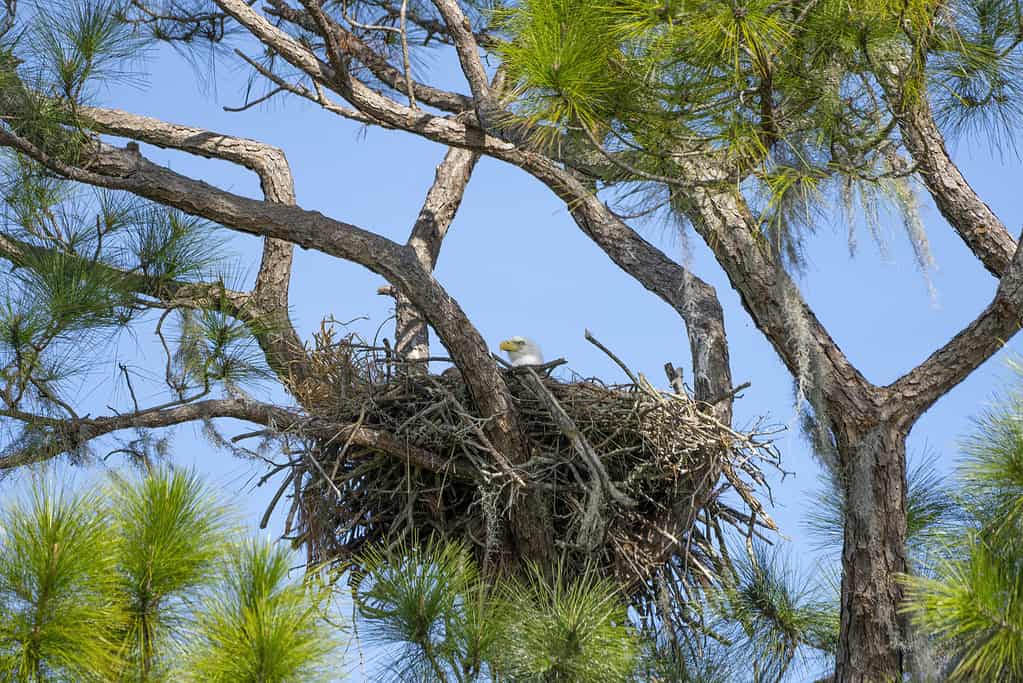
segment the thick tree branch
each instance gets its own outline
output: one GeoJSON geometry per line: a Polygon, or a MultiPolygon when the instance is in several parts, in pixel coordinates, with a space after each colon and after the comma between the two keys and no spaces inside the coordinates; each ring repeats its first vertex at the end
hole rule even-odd
{"type": "Polygon", "coordinates": [[[291,431],[305,435],[350,442],[406,461],[412,465],[438,472],[445,472],[454,478],[473,480],[476,474],[472,468],[456,463],[448,462],[428,451],[409,445],[393,435],[359,425],[341,425],[273,405],[242,398],[204,400],[167,408],[112,416],[67,420],[0,410],[0,416],[18,420],[46,430],[52,441],[43,448],[28,449],[0,457],[0,471],[45,461],[82,447],[90,441],[122,430],[165,428],[185,423],[222,418],[231,418],[258,424],[281,434],[291,431]]]}
{"type": "Polygon", "coordinates": [[[995,353],[1018,331],[1023,323],[1023,249],[1017,248],[992,301],[974,321],[917,367],[887,387],[893,399],[887,402],[891,411],[907,428],[932,405],[995,353]]]}
{"type": "MultiPolygon", "coordinates": [[[[515,145],[453,120],[410,109],[376,93],[354,79],[341,77],[340,86],[331,68],[284,32],[278,29],[240,0],[217,0],[219,4],[262,41],[316,81],[331,87],[362,111],[387,125],[414,133],[449,146],[463,147],[495,157],[522,168],[546,184],[571,207],[577,223],[619,266],[676,309],[686,321],[694,352],[697,399],[704,400],[727,395],[732,385],[721,309],[713,288],[670,259],[617,218],[594,196],[593,191],[547,157],[538,153],[517,149],[515,145]]],[[[85,182],[111,183],[111,178],[87,179],[74,169],[69,169],[85,182]]],[[[731,419],[730,400],[720,406],[722,417],[731,419]]],[[[362,264],[375,270],[382,264],[362,264]]],[[[323,241],[310,234],[312,242],[323,241]]]]}
{"type": "Polygon", "coordinates": [[[289,165],[283,151],[276,147],[259,141],[226,135],[203,129],[166,122],[162,120],[114,109],[91,107],[80,107],[77,111],[98,131],[147,143],[158,147],[178,150],[206,158],[224,160],[237,164],[255,172],[259,176],[264,194],[281,197],[274,202],[289,204],[294,203],[294,188],[289,165]]]}
{"type": "Polygon", "coordinates": [[[998,278],[1005,274],[1016,250],[1016,242],[1003,223],[969,184],[949,155],[942,135],[935,122],[926,97],[908,98],[902,86],[901,70],[894,62],[882,63],[877,72],[889,105],[899,125],[903,141],[918,169],[921,177],[941,214],[988,270],[998,278]]]}
{"type": "Polygon", "coordinates": [[[451,148],[436,169],[435,179],[420,210],[407,243],[414,251],[425,268],[432,271],[435,267],[443,241],[460,204],[479,155],[465,149],[451,148]]]}
{"type": "Polygon", "coordinates": [[[673,308],[684,320],[689,338],[693,364],[695,398],[700,401],[716,401],[717,416],[726,424],[730,424],[732,414],[730,393],[732,386],[728,349],[721,306],[713,287],[667,256],[621,220],[596,196],[595,192],[571,173],[540,154],[520,151],[514,158],[515,163],[545,184],[566,204],[579,228],[607,254],[613,262],[673,308]]]}
{"type": "Polygon", "coordinates": [[[524,462],[527,458],[510,393],[482,338],[458,304],[422,266],[412,249],[350,224],[328,218],[317,212],[247,198],[227,192],[154,164],[137,152],[121,150],[99,142],[87,163],[88,169],[71,166],[49,156],[26,140],[0,129],[0,146],[11,147],[70,179],[102,187],[123,190],[250,234],[274,237],[360,264],[385,278],[403,292],[437,332],[459,368],[478,410],[487,421],[486,428],[494,445],[513,463],[524,462]]]}
{"type": "Polygon", "coordinates": [[[478,120],[485,131],[493,129],[500,109],[491,94],[489,80],[480,57],[480,50],[470,23],[456,0],[433,0],[433,3],[443,18],[448,29],[448,34],[453,40],[463,72],[469,84],[474,100],[478,120]]]}
{"type": "MultiPolygon", "coordinates": [[[[436,171],[435,179],[420,210],[407,244],[412,248],[423,267],[429,271],[433,272],[445,236],[460,205],[473,170],[479,158],[479,154],[460,148],[450,148],[436,171]]],[[[426,360],[430,355],[427,323],[403,293],[396,292],[396,353],[409,360],[426,360]]]]}
{"type": "MultiPolygon", "coordinates": [[[[719,306],[714,291],[656,249],[616,217],[595,197],[593,192],[547,156],[517,147],[452,120],[421,114],[379,95],[359,92],[358,82],[351,79],[338,92],[356,107],[390,125],[448,145],[465,146],[520,167],[544,182],[569,206],[579,225],[617,264],[675,308],[687,321],[688,330],[716,340],[693,347],[695,360],[716,358],[696,371],[698,376],[715,377],[714,387],[707,390],[707,397],[727,395],[731,387],[731,377],[720,372],[727,358],[723,327],[712,321],[719,306]]],[[[704,237],[744,298],[744,302],[792,372],[803,382],[823,380],[823,394],[839,403],[849,397],[863,410],[872,411],[875,391],[838,348],[799,295],[798,288],[755,239],[756,225],[741,199],[709,187],[696,188],[704,201],[696,222],[704,228],[704,237]]],[[[329,68],[239,0],[218,0],[219,4],[294,65],[328,84],[337,82],[325,71],[329,68]]],[[[459,54],[471,85],[480,76],[479,57],[464,45],[459,54]]],[[[453,34],[463,15],[454,0],[436,0],[453,34]]],[[[693,177],[709,176],[703,169],[693,168],[693,177]]]]}
{"type": "Polygon", "coordinates": [[[955,386],[992,355],[1019,329],[1021,319],[1020,266],[1021,256],[1018,245],[1004,224],[969,184],[949,154],[926,97],[909,97],[904,90],[901,76],[906,70],[905,59],[880,61],[877,71],[879,81],[902,134],[902,140],[918,169],[921,178],[942,215],[989,272],[1000,278],[999,286],[991,303],[972,323],[922,363],[886,388],[896,400],[890,402],[900,420],[908,427],[937,400],[955,386]]]}
{"type": "Polygon", "coordinates": [[[913,107],[899,118],[904,141],[918,167],[923,180],[942,215],[989,271],[997,277],[1005,274],[1016,249],[1016,242],[1002,222],[972,188],[949,156],[942,137],[925,103],[913,107]]]}
{"type": "MultiPolygon", "coordinates": [[[[754,237],[757,228],[740,198],[706,188],[698,190],[704,200],[696,218],[705,238],[743,297],[744,303],[801,384],[814,385],[832,405],[845,405],[851,400],[864,414],[872,412],[877,398],[874,388],[848,360],[804,302],[794,283],[754,237]]],[[[618,220],[587,189],[541,154],[485,141],[488,136],[471,134],[469,129],[456,131],[449,120],[402,122],[393,102],[387,105],[375,101],[378,111],[385,111],[389,124],[447,144],[464,144],[523,168],[546,183],[569,205],[583,230],[596,241],[619,265],[675,307],[686,319],[690,335],[713,316],[701,315],[693,309],[709,311],[718,306],[714,294],[699,299],[711,305],[694,306],[692,290],[702,289],[683,268],[670,261],[618,220]],[[681,282],[690,282],[685,303],[680,300],[681,282]]],[[[991,268],[1007,262],[1006,252],[1014,241],[1001,239],[996,231],[979,230],[959,220],[960,233],[980,251],[991,268]]],[[[462,40],[459,56],[476,98],[481,70],[475,46],[462,40]]],[[[437,5],[456,39],[463,15],[454,0],[437,0],[437,5]]],[[[963,181],[953,185],[966,193],[950,193],[973,214],[985,207],[963,181]]],[[[693,340],[694,353],[708,354],[708,347],[693,340]]],[[[361,109],[359,98],[340,93],[361,109]]],[[[726,394],[731,382],[722,392],[707,392],[712,395],[726,394]]],[[[708,325],[704,324],[703,335],[709,334],[708,325]]]]}
{"type": "Polygon", "coordinates": [[[845,406],[847,411],[852,406],[861,416],[875,412],[876,390],[850,362],[802,298],[797,286],[758,235],[758,225],[740,195],[733,189],[696,188],[691,195],[693,223],[728,276],[758,328],[763,332],[800,385],[819,391],[828,407],[845,406]]]}

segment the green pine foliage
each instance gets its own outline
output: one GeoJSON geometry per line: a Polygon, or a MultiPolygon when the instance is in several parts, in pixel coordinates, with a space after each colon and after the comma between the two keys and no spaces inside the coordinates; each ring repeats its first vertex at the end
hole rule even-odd
{"type": "Polygon", "coordinates": [[[964,489],[964,503],[979,525],[1010,547],[1023,548],[1018,538],[1018,532],[1023,526],[1023,416],[1023,394],[1014,392],[989,410],[978,419],[975,433],[965,442],[965,458],[959,473],[964,489]]]}
{"type": "MultiPolygon", "coordinates": [[[[163,389],[173,401],[221,390],[235,396],[267,376],[265,357],[256,345],[254,333],[267,331],[253,316],[242,323],[228,296],[229,284],[240,277],[230,269],[230,256],[212,224],[176,211],[163,209],[126,193],[90,189],[57,179],[31,162],[15,157],[0,166],[0,236],[15,268],[0,274],[0,386],[8,406],[22,411],[28,423],[18,445],[30,442],[43,449],[58,448],[61,437],[46,420],[34,420],[32,416],[72,418],[73,393],[91,371],[108,366],[110,358],[97,353],[83,358],[80,348],[111,346],[122,333],[136,334],[140,325],[152,325],[167,357],[163,389]],[[167,289],[193,286],[207,305],[201,311],[168,308],[158,299],[167,289]]],[[[139,385],[156,378],[135,378],[139,385]]],[[[125,369],[125,383],[132,382],[125,369]]]]}
{"type": "Polygon", "coordinates": [[[958,468],[962,521],[957,532],[948,539],[930,575],[904,577],[908,599],[905,608],[916,627],[936,644],[951,680],[1014,680],[1023,676],[1023,556],[1023,544],[1020,540],[1023,521],[1023,398],[1016,392],[979,418],[976,431],[965,443],[965,458],[958,468]]]}
{"type": "Polygon", "coordinates": [[[635,667],[638,654],[638,642],[631,630],[625,603],[613,581],[589,573],[570,579],[564,576],[544,577],[534,570],[524,583],[513,581],[504,588],[505,613],[508,618],[496,664],[498,671],[505,672],[514,680],[556,683],[584,683],[602,681],[626,681],[635,667]]]}
{"type": "Polygon", "coordinates": [[[519,84],[518,97],[525,121],[532,128],[547,124],[557,127],[580,124],[592,130],[609,119],[634,96],[632,80],[627,77],[629,56],[620,48],[621,30],[616,13],[608,11],[613,3],[578,0],[528,0],[515,9],[497,13],[502,27],[518,39],[503,46],[502,57],[512,79],[519,84]]]}
{"type": "Polygon", "coordinates": [[[363,568],[353,590],[353,598],[364,625],[359,630],[368,644],[391,649],[386,669],[399,680],[459,680],[451,677],[464,673],[470,678],[479,674],[485,661],[492,657],[496,639],[492,637],[496,616],[496,604],[480,579],[476,566],[464,546],[430,541],[421,547],[411,543],[393,548],[370,548],[359,563],[363,568]]]}
{"type": "MultiPolygon", "coordinates": [[[[1020,122],[1023,25],[1017,5],[1003,0],[730,0],[524,0],[480,8],[502,35],[496,49],[511,85],[509,122],[568,158],[586,148],[586,169],[597,182],[684,217],[687,199],[672,191],[674,177],[693,177],[694,159],[711,155],[728,172],[709,183],[747,176],[766,244],[792,266],[801,263],[802,241],[827,202],[862,203],[867,225],[875,225],[882,202],[903,216],[922,266],[929,262],[896,130],[876,77],[889,63],[900,66],[905,107],[932,105],[945,131],[1012,143],[1020,122]]],[[[339,633],[324,617],[330,587],[292,578],[291,554],[267,542],[226,543],[230,519],[195,477],[160,470],[143,479],[113,481],[108,496],[77,495],[43,483],[0,513],[0,679],[16,681],[303,681],[336,678],[339,633]]],[[[489,584],[461,546],[434,541],[366,551],[354,596],[361,636],[394,656],[381,673],[401,680],[614,681],[618,680],[777,681],[809,662],[825,660],[836,644],[836,609],[826,589],[796,578],[780,553],[757,546],[719,590],[694,591],[685,607],[693,628],[674,634],[638,632],[613,585],[596,577],[533,576],[489,584]]],[[[210,259],[217,226],[113,192],[84,192],[21,159],[10,159],[0,175],[3,209],[0,237],[21,247],[14,268],[0,276],[0,388],[10,409],[68,418],[70,380],[89,370],[70,349],[116,336],[158,306],[138,293],[137,277],[159,288],[197,282],[222,291],[203,311],[161,311],[157,328],[168,354],[166,382],[176,398],[203,396],[218,387],[233,393],[266,375],[249,323],[241,324],[229,312],[226,265],[210,259]]],[[[1023,400],[1014,399],[982,420],[953,493],[927,465],[912,470],[907,498],[910,559],[906,609],[919,631],[937,647],[948,674],[963,681],[1023,678],[1021,525],[1023,518],[1023,400]]],[[[79,113],[105,79],[129,80],[149,38],[224,46],[224,22],[181,22],[155,17],[141,28],[126,22],[121,0],[38,0],[0,40],[0,98],[16,133],[58,160],[74,162],[95,137],[79,113]]],[[[842,486],[831,481],[812,524],[830,543],[841,542],[842,486]]],[[[61,436],[42,419],[13,439],[13,446],[43,449],[61,436]]],[[[187,0],[174,6],[196,12],[213,7],[205,0],[187,0]]]]}
{"type": "Polygon", "coordinates": [[[91,94],[87,86],[105,80],[124,81],[132,76],[129,65],[143,56],[144,44],[132,27],[119,19],[118,10],[124,3],[119,0],[37,0],[34,4],[33,19],[23,39],[27,51],[36,58],[32,63],[38,70],[36,74],[38,81],[50,84],[54,92],[67,102],[82,105],[91,94]]]}
{"type": "Polygon", "coordinates": [[[912,201],[907,203],[906,163],[900,154],[896,127],[875,74],[891,65],[900,68],[905,106],[924,106],[923,95],[934,102],[937,116],[951,134],[988,135],[997,142],[1011,141],[1020,120],[1021,21],[1018,7],[1003,0],[908,1],[822,0],[810,3],[764,0],[689,2],[638,0],[528,0],[500,6],[493,17],[505,40],[496,48],[513,85],[508,103],[537,144],[560,145],[580,131],[604,147],[604,170],[590,169],[605,184],[652,185],[650,207],[676,204],[661,199],[676,178],[699,177],[691,159],[718,152],[733,172],[717,178],[724,183],[752,174],[748,189],[762,197],[759,207],[765,236],[789,265],[801,265],[800,241],[820,208],[857,194],[867,199],[866,219],[881,203],[894,213],[904,213],[914,246],[922,240],[912,201]]]}
{"type": "Polygon", "coordinates": [[[258,541],[246,541],[232,548],[222,580],[212,588],[204,602],[186,646],[185,665],[177,680],[210,683],[301,683],[335,679],[337,662],[331,661],[339,644],[335,630],[323,617],[326,592],[322,585],[312,582],[301,583],[290,579],[294,556],[280,546],[258,541]]]}
{"type": "Polygon", "coordinates": [[[910,613],[916,627],[931,638],[946,656],[950,681],[992,680],[1018,680],[1023,674],[1023,634],[1020,627],[1023,622],[1023,573],[1019,553],[1006,553],[1005,549],[974,533],[962,536],[956,556],[941,561],[933,577],[906,577],[907,601],[906,611],[910,613]]]}
{"type": "Polygon", "coordinates": [[[811,660],[824,661],[838,649],[838,601],[825,599],[825,589],[799,577],[786,558],[779,550],[757,544],[752,555],[741,555],[737,567],[737,582],[727,590],[727,608],[730,615],[740,627],[740,632],[733,638],[747,653],[757,680],[781,681],[791,667],[812,664],[811,660]]]}
{"type": "Polygon", "coordinates": [[[122,21],[120,10],[124,3],[119,0],[35,0],[19,14],[19,24],[0,38],[0,96],[6,110],[17,115],[18,123],[12,130],[56,159],[74,163],[91,139],[80,118],[79,107],[92,99],[97,87],[107,80],[130,81],[134,76],[133,66],[145,53],[145,42],[133,27],[122,21]]]}
{"type": "Polygon", "coordinates": [[[190,608],[218,569],[231,526],[227,511],[215,501],[212,493],[194,473],[158,473],[135,481],[115,477],[110,488],[111,507],[116,533],[119,585],[125,613],[122,639],[125,667],[122,671],[123,680],[160,681],[171,666],[166,656],[187,632],[190,608]]]}
{"type": "MultiPolygon", "coordinates": [[[[111,359],[97,355],[84,358],[74,350],[86,347],[113,347],[118,335],[137,332],[139,323],[154,325],[167,357],[164,385],[173,401],[221,390],[234,395],[266,376],[265,359],[256,349],[252,332],[260,323],[256,319],[238,323],[224,292],[239,273],[233,272],[216,227],[202,220],[153,205],[127,193],[87,189],[59,179],[36,164],[16,155],[4,159],[0,173],[0,236],[14,268],[0,276],[0,291],[6,304],[0,310],[0,387],[8,407],[21,413],[14,445],[31,445],[43,451],[67,449],[81,459],[89,454],[69,443],[47,418],[75,418],[72,393],[95,368],[111,359]],[[195,283],[212,304],[201,313],[167,308],[158,295],[195,283]]],[[[15,132],[56,159],[74,162],[83,148],[96,142],[81,109],[106,80],[129,81],[151,38],[125,19],[121,0],[61,0],[54,2],[34,2],[18,14],[18,24],[0,39],[0,99],[18,122],[15,132]]],[[[128,368],[122,368],[124,388],[135,397],[128,368]]],[[[140,386],[156,378],[134,377],[140,386]]]]}
{"type": "Polygon", "coordinates": [[[955,23],[935,36],[935,51],[932,67],[931,87],[937,117],[947,130],[957,135],[988,135],[993,147],[1015,144],[1014,130],[1023,119],[1022,88],[1017,75],[1023,66],[1023,56],[1018,49],[1021,37],[1019,12],[1013,4],[994,0],[965,0],[958,4],[953,18],[955,23]]]}
{"type": "Polygon", "coordinates": [[[212,383],[219,382],[228,392],[237,393],[243,384],[256,382],[268,377],[269,371],[250,327],[225,311],[210,307],[200,310],[180,310],[179,315],[179,332],[175,360],[179,370],[182,387],[202,388],[202,393],[208,392],[212,383]]]}
{"type": "Polygon", "coordinates": [[[46,681],[114,681],[119,664],[117,633],[124,611],[117,594],[116,547],[109,531],[109,519],[97,494],[73,494],[48,483],[37,482],[25,498],[10,502],[0,514],[0,662],[0,678],[7,681],[39,683],[46,681]]]}
{"type": "Polygon", "coordinates": [[[384,661],[376,675],[394,680],[453,681],[497,680],[578,683],[628,681],[639,663],[639,639],[630,625],[625,602],[611,582],[589,574],[571,579],[564,576],[544,577],[535,572],[524,579],[507,578],[492,585],[484,582],[467,550],[460,545],[432,540],[424,543],[372,549],[358,562],[364,569],[353,589],[360,635],[370,644],[382,649],[384,661]]]}
{"type": "Polygon", "coordinates": [[[280,546],[253,541],[231,544],[227,536],[238,533],[229,515],[194,474],[157,469],[138,479],[114,477],[109,486],[78,494],[38,481],[27,496],[10,502],[0,514],[0,680],[29,683],[54,682],[151,683],[187,680],[275,683],[320,680],[339,670],[336,629],[323,619],[322,602],[326,588],[292,575],[293,555],[280,546]]]}

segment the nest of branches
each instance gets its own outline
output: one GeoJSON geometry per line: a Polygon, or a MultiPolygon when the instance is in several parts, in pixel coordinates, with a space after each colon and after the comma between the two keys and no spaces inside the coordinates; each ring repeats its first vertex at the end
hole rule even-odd
{"type": "Polygon", "coordinates": [[[725,526],[738,529],[747,540],[773,525],[756,497],[767,488],[760,467],[778,462],[765,433],[739,433],[716,419],[709,406],[696,403],[678,380],[673,391],[660,391],[624,368],[631,382],[611,385],[595,379],[558,380],[550,374],[563,360],[533,368],[508,368],[504,371],[531,454],[526,463],[511,464],[493,448],[457,371],[436,375],[414,370],[394,357],[389,347],[363,343],[352,335],[337,340],[326,326],[317,337],[314,374],[292,388],[310,413],[309,424],[295,428],[289,474],[273,504],[289,493],[292,500],[286,531],[307,548],[310,562],[352,562],[367,545],[433,536],[460,540],[473,549],[482,567],[489,570],[522,569],[510,535],[508,520],[530,489],[549,505],[555,536],[549,540],[558,557],[576,567],[595,567],[639,589],[667,572],[715,579],[728,561],[725,526]]]}

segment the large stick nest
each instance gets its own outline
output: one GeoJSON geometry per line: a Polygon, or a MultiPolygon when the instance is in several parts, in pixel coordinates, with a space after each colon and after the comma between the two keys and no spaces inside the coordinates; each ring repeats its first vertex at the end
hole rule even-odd
{"type": "Polygon", "coordinates": [[[524,500],[523,492],[532,486],[549,502],[555,533],[551,541],[560,557],[577,567],[595,566],[638,588],[666,569],[712,581],[728,558],[722,526],[738,527],[746,539],[772,526],[754,492],[766,488],[759,464],[777,462],[776,453],[760,433],[740,433],[717,420],[709,406],[695,402],[679,381],[673,391],[657,391],[641,375],[628,383],[610,385],[594,379],[563,381],[549,376],[551,367],[506,369],[505,374],[530,451],[528,462],[513,465],[492,447],[457,370],[438,375],[416,372],[394,358],[388,347],[365,344],[351,334],[336,341],[329,327],[323,327],[314,350],[315,373],[292,389],[315,420],[316,430],[297,430],[291,473],[275,500],[290,489],[292,503],[286,531],[306,545],[311,562],[353,561],[368,544],[435,535],[467,543],[485,568],[518,569],[508,528],[509,512],[524,500]]]}

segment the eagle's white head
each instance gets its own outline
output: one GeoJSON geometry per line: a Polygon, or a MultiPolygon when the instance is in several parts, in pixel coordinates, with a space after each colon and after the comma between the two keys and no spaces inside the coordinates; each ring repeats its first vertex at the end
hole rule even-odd
{"type": "Polygon", "coordinates": [[[538,345],[533,341],[521,336],[515,336],[500,343],[500,349],[506,352],[513,366],[534,365],[542,365],[544,362],[542,353],[538,345]]]}

